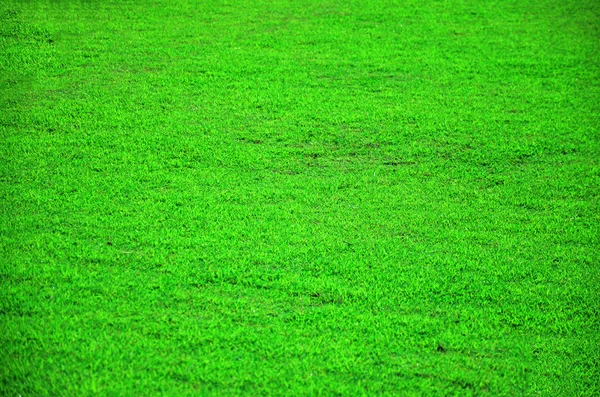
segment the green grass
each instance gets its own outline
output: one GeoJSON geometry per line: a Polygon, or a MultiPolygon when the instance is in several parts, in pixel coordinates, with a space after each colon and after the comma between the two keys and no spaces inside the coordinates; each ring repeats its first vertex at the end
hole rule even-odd
{"type": "Polygon", "coordinates": [[[7,1],[0,8],[0,394],[9,396],[72,395],[495,395],[591,396],[600,394],[600,3],[594,0],[420,1],[37,1],[7,1]]]}

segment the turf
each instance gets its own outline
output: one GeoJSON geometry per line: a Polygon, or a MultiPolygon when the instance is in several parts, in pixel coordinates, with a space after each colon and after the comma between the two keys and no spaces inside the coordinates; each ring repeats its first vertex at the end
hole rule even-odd
{"type": "Polygon", "coordinates": [[[215,1],[21,1],[7,0],[0,7],[0,394],[9,396],[74,395],[498,395],[591,396],[600,394],[600,130],[600,3],[592,0],[447,1],[215,1]]]}

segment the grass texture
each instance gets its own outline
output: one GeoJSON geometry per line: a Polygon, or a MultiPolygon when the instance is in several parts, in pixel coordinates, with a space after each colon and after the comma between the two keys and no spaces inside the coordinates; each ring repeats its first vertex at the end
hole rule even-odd
{"type": "Polygon", "coordinates": [[[0,5],[0,394],[8,396],[83,395],[491,395],[591,396],[600,394],[600,2],[591,0],[421,1],[287,0],[7,1],[0,5]]]}

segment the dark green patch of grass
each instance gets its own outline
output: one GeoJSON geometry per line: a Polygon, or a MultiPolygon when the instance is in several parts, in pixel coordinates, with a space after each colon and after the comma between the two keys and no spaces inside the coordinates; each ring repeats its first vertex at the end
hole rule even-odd
{"type": "Polygon", "coordinates": [[[8,395],[166,394],[407,395],[596,395],[599,391],[599,182],[599,7],[595,1],[412,2],[354,1],[197,2],[183,1],[37,1],[5,3],[0,11],[0,196],[0,393],[8,395]]]}

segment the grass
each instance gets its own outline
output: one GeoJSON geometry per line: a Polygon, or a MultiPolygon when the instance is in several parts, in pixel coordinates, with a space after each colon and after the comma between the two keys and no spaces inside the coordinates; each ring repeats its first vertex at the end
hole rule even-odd
{"type": "Polygon", "coordinates": [[[591,396],[600,393],[599,233],[600,229],[600,3],[591,0],[425,1],[77,1],[6,1],[0,8],[0,211],[0,394],[9,395],[500,395],[591,396]]]}

